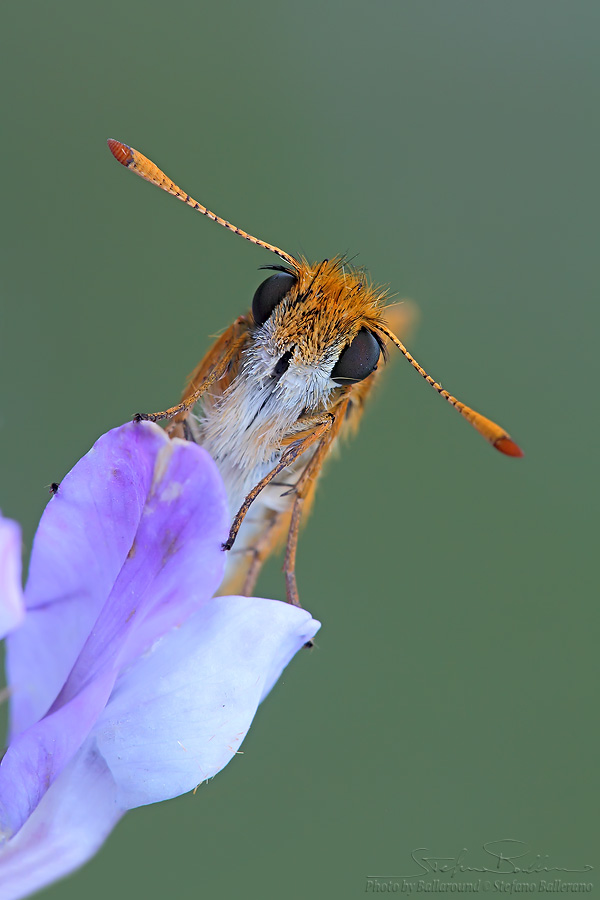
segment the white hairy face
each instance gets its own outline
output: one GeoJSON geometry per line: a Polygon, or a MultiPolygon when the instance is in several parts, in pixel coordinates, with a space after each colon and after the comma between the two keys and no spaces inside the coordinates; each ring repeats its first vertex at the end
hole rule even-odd
{"type": "Polygon", "coordinates": [[[215,459],[224,479],[232,509],[236,509],[249,491],[280,459],[282,438],[292,433],[301,414],[315,413],[324,409],[331,394],[338,387],[329,375],[339,353],[336,348],[324,354],[318,364],[307,362],[298,346],[291,350],[283,346],[271,320],[255,330],[251,344],[244,353],[240,371],[221,397],[205,399],[200,419],[202,444],[215,459]]]}

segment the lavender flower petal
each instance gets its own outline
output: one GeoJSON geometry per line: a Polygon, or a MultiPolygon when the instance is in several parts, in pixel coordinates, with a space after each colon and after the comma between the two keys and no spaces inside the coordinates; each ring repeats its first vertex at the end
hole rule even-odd
{"type": "Polygon", "coordinates": [[[5,518],[0,513],[0,639],[22,623],[25,613],[25,608],[21,583],[21,533],[20,528],[16,522],[5,518]]]}
{"type": "Polygon", "coordinates": [[[47,710],[63,684],[110,592],[134,539],[151,482],[156,454],[168,438],[159,431],[137,430],[127,426],[104,434],[62,481],[58,494],[51,499],[43,515],[34,541],[26,590],[26,601],[30,614],[24,627],[7,643],[7,676],[15,691],[11,708],[11,733],[18,733],[39,719],[47,710]]]}
{"type": "MultiPolygon", "coordinates": [[[[4,827],[14,833],[33,811],[50,784],[78,750],[107,701],[120,669],[170,627],[180,624],[213,594],[222,576],[224,562],[220,545],[227,532],[224,490],[213,461],[199,446],[181,441],[170,441],[157,426],[146,423],[125,426],[101,438],[104,454],[91,454],[98,465],[122,484],[124,468],[140,457],[140,471],[152,475],[141,480],[128,475],[129,489],[134,494],[138,525],[128,545],[123,539],[118,519],[113,523],[122,557],[120,570],[116,569],[114,549],[110,547],[110,531],[101,513],[97,518],[91,515],[83,548],[93,547],[96,533],[103,557],[113,573],[114,584],[102,583],[108,593],[96,620],[89,623],[87,639],[82,633],[77,603],[50,603],[45,608],[37,599],[17,640],[9,640],[9,675],[18,710],[45,712],[51,702],[49,714],[14,736],[0,767],[0,813],[4,827]],[[64,641],[52,646],[52,637],[62,629],[69,631],[68,611],[73,612],[77,641],[65,648],[64,641]],[[64,686],[53,684],[52,694],[47,688],[43,678],[57,677],[61,664],[53,659],[64,651],[72,668],[63,674],[64,686]],[[38,620],[41,606],[42,622],[25,631],[30,619],[38,620]],[[73,645],[80,651],[76,659],[72,660],[73,645]],[[27,664],[34,670],[28,683],[27,664]],[[23,701],[24,688],[29,688],[29,698],[23,701]],[[36,661],[34,649],[39,648],[41,659],[36,661]],[[110,453],[111,441],[117,452],[110,453]]],[[[79,605],[87,603],[96,589],[85,589],[85,570],[76,559],[70,567],[63,566],[67,581],[80,577],[79,605]]],[[[52,516],[36,545],[43,559],[47,544],[55,544],[56,531],[52,516]]],[[[60,598],[60,583],[53,581],[60,598]]],[[[62,543],[68,544],[68,527],[62,543]]],[[[75,522],[83,522],[82,514],[75,517],[75,522]]],[[[79,514],[83,503],[75,503],[79,514]]],[[[49,504],[51,510],[60,494],[49,504]]],[[[85,474],[93,472],[87,464],[85,474]]]]}
{"type": "Polygon", "coordinates": [[[23,827],[0,851],[0,895],[5,900],[18,900],[76,869],[94,855],[124,812],[117,804],[115,783],[104,761],[91,746],[86,746],[63,771],[50,788],[23,827]]]}
{"type": "Polygon", "coordinates": [[[92,732],[118,786],[118,804],[129,808],[178,796],[220,771],[239,750],[259,704],[296,652],[313,637],[320,626],[305,610],[277,601],[236,596],[214,598],[206,604],[179,629],[173,629],[121,676],[106,708],[92,732]]]}

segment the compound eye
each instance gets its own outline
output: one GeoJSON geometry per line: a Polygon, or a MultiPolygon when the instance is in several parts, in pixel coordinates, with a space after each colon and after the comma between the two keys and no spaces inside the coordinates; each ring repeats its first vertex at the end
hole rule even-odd
{"type": "Polygon", "coordinates": [[[356,383],[367,377],[376,369],[380,354],[380,346],[374,335],[365,328],[362,328],[352,342],[342,352],[331,373],[331,378],[340,385],[356,383]]]}
{"type": "Polygon", "coordinates": [[[275,308],[283,299],[296,283],[296,278],[290,274],[285,272],[281,272],[273,275],[266,279],[256,290],[252,303],[252,311],[255,322],[257,326],[263,325],[267,320],[275,308]]]}

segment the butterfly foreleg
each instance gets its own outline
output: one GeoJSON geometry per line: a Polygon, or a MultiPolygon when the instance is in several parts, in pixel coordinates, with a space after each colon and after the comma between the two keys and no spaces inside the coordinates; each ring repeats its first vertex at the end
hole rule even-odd
{"type": "Polygon", "coordinates": [[[135,421],[149,420],[154,422],[165,419],[175,419],[166,430],[170,433],[179,425],[183,425],[190,411],[206,391],[223,376],[239,354],[247,340],[248,324],[245,317],[240,317],[222,335],[191,376],[180,403],[166,410],[153,413],[139,413],[134,417],[135,421]]]}

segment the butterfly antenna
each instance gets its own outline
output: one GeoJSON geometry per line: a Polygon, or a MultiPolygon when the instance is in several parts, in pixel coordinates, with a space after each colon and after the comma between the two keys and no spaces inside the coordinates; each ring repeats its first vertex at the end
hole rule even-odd
{"type": "Polygon", "coordinates": [[[382,326],[380,330],[393,342],[417,372],[475,428],[480,434],[500,452],[510,457],[523,457],[523,452],[506,431],[498,425],[467,406],[458,400],[447,391],[426,372],[414,358],[398,338],[386,327],[382,326]]]}
{"type": "Polygon", "coordinates": [[[255,237],[213,213],[180,188],[151,161],[138,151],[127,145],[113,139],[107,139],[108,146],[115,159],[128,169],[153,184],[172,195],[218,224],[258,246],[266,249],[274,253],[297,270],[299,265],[296,259],[276,246],[255,237]]]}

